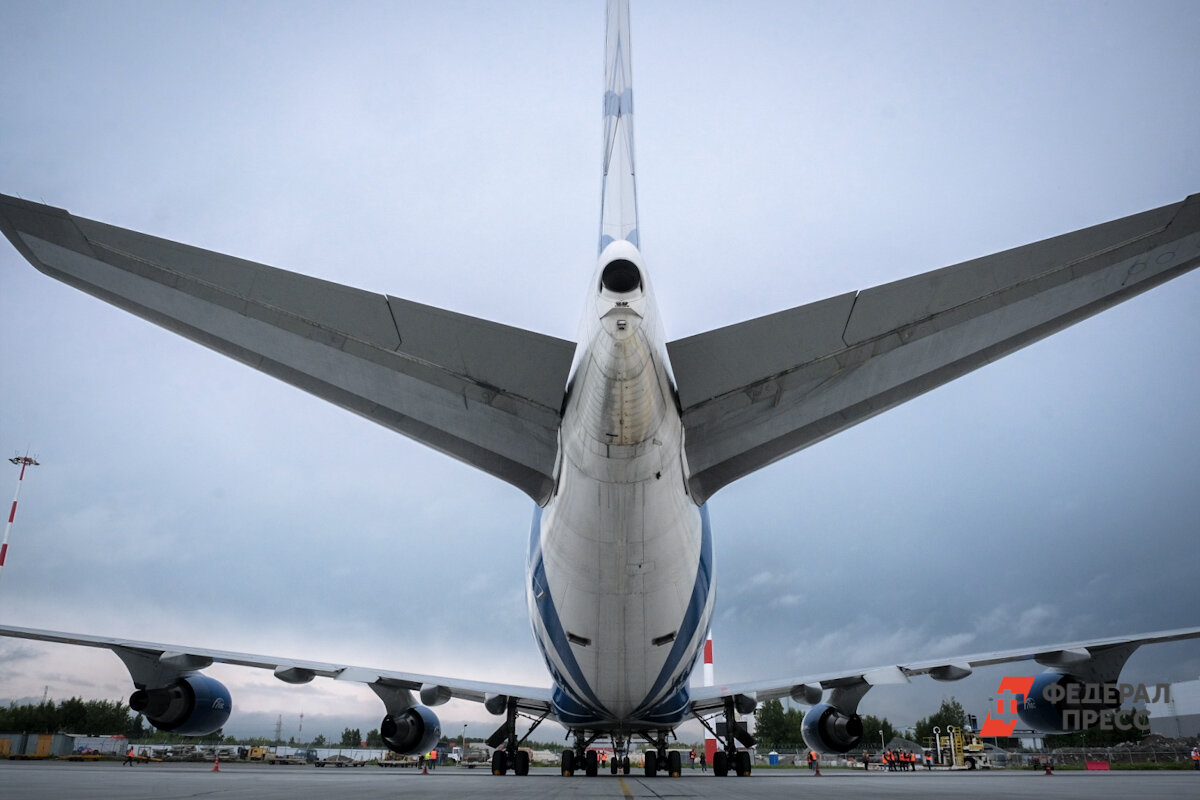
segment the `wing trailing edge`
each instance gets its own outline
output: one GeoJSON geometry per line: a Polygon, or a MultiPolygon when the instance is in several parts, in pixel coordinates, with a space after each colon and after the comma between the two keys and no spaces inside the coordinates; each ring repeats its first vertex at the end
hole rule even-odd
{"type": "Polygon", "coordinates": [[[316,677],[366,684],[376,690],[380,688],[419,692],[424,687],[435,686],[445,689],[448,697],[482,703],[497,695],[516,699],[518,709],[542,714],[550,709],[551,689],[466,680],[372,668],[150,642],[127,639],[0,625],[0,636],[53,643],[112,650],[127,665],[140,663],[142,670],[160,667],[168,671],[191,671],[205,668],[215,663],[270,670],[284,683],[305,683],[316,677]]]}
{"type": "Polygon", "coordinates": [[[967,677],[975,668],[1029,661],[1028,669],[1062,666],[1103,656],[1107,653],[1120,650],[1123,660],[1139,646],[1200,638],[1200,626],[1139,634],[1044,645],[1032,647],[910,662],[820,674],[795,676],[790,678],[691,688],[691,710],[696,714],[710,713],[723,707],[724,698],[742,696],[760,702],[789,696],[806,705],[819,703],[824,690],[903,683],[908,683],[912,677],[924,675],[940,681],[952,681],[967,677]]]}

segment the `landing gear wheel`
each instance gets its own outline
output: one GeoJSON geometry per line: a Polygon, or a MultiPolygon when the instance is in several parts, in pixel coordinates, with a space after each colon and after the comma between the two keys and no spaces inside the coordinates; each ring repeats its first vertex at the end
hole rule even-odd
{"type": "Polygon", "coordinates": [[[646,750],[644,757],[645,775],[649,778],[655,777],[657,772],[657,753],[652,750],[646,750]]]}
{"type": "Polygon", "coordinates": [[[670,777],[681,777],[681,756],[679,752],[673,750],[667,753],[667,772],[670,777]]]}
{"type": "Polygon", "coordinates": [[[595,777],[598,773],[598,757],[596,751],[590,750],[586,753],[584,762],[585,766],[585,772],[588,777],[595,777]]]}
{"type": "Polygon", "coordinates": [[[729,769],[729,762],[727,753],[723,751],[718,751],[714,754],[713,761],[713,772],[716,777],[724,777],[728,775],[729,769]]]}
{"type": "Polygon", "coordinates": [[[492,775],[504,775],[507,771],[508,767],[507,758],[507,754],[502,750],[498,749],[493,753],[492,762],[492,775]]]}
{"type": "Polygon", "coordinates": [[[621,760],[621,768],[624,775],[630,775],[631,771],[631,762],[629,756],[624,756],[621,760]]]}
{"type": "Polygon", "coordinates": [[[530,756],[529,752],[523,750],[519,750],[516,755],[514,767],[514,774],[521,776],[525,776],[529,774],[530,764],[530,756]]]}
{"type": "Polygon", "coordinates": [[[561,775],[565,777],[570,777],[574,775],[575,767],[575,763],[574,752],[569,749],[564,749],[561,755],[561,775]]]}
{"type": "Polygon", "coordinates": [[[609,766],[611,775],[618,775],[618,764],[620,759],[614,757],[609,760],[609,766]]]}
{"type": "Polygon", "coordinates": [[[748,777],[751,773],[751,763],[750,752],[743,750],[736,752],[734,762],[736,773],[738,777],[748,777]]]}

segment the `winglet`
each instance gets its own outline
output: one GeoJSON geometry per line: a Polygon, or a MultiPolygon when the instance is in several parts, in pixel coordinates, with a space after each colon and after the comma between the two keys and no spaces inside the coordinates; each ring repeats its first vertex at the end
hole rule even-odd
{"type": "Polygon", "coordinates": [[[633,133],[633,104],[630,47],[629,0],[608,0],[607,12],[605,91],[603,104],[604,136],[601,225],[598,253],[614,240],[626,240],[640,248],[637,211],[633,133]]]}

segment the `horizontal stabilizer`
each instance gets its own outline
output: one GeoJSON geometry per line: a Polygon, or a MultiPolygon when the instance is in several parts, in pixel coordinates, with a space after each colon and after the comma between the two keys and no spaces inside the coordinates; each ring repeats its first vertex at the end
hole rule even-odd
{"type": "Polygon", "coordinates": [[[700,503],[732,481],[1188,271],[1200,264],[1200,194],[1185,201],[859,292],[853,292],[673,342],[667,346],[681,402],[692,493],[700,503]]]}
{"type": "Polygon", "coordinates": [[[56,208],[0,195],[0,228],[23,255],[41,271],[79,289],[474,466],[520,488],[539,502],[551,491],[561,404],[575,346],[570,342],[385,295],[357,289],[80,218],[56,208]]]}

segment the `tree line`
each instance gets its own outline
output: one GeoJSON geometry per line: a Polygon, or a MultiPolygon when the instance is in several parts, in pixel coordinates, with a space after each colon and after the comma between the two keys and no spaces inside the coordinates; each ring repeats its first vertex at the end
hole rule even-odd
{"type": "Polygon", "coordinates": [[[153,729],[147,726],[141,714],[134,715],[128,705],[122,701],[88,700],[75,697],[63,701],[44,700],[39,703],[17,705],[14,700],[5,708],[0,708],[0,730],[42,734],[65,732],[98,735],[122,735],[132,739],[145,738],[153,729]]]}

